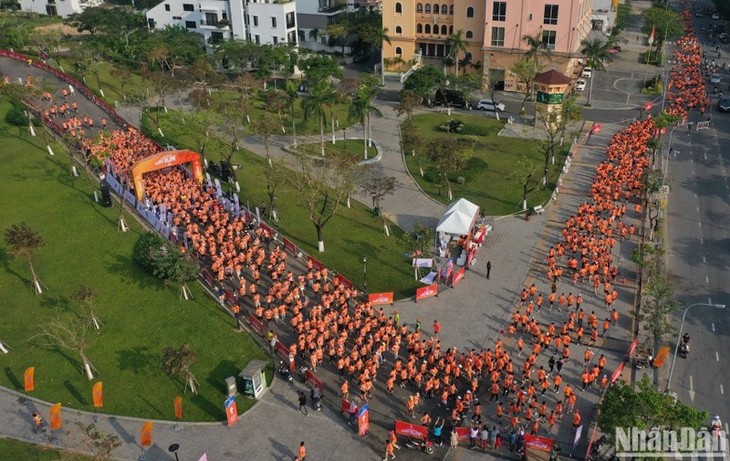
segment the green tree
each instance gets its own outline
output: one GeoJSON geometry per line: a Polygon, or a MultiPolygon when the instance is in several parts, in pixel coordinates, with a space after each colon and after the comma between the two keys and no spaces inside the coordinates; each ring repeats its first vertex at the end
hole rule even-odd
{"type": "Polygon", "coordinates": [[[649,36],[653,27],[655,31],[655,44],[660,47],[663,42],[670,38],[677,37],[684,33],[684,27],[683,22],[679,14],[670,9],[654,6],[643,11],[642,15],[643,19],[642,31],[649,36]]]}
{"type": "Polygon", "coordinates": [[[288,108],[289,96],[286,91],[273,88],[266,90],[264,97],[265,106],[268,111],[276,113],[279,121],[279,125],[283,128],[282,113],[288,108]]]}
{"type": "Polygon", "coordinates": [[[598,428],[612,440],[617,429],[633,427],[643,430],[657,429],[678,430],[687,427],[699,428],[706,424],[707,413],[686,405],[680,400],[669,394],[659,392],[648,376],[644,376],[638,383],[636,387],[619,380],[609,388],[600,404],[600,413],[598,419],[598,428]]]}
{"type": "MultiPolygon", "coordinates": [[[[605,63],[611,62],[612,59],[609,51],[612,46],[609,42],[605,42],[599,38],[594,38],[590,40],[584,39],[581,43],[582,47],[581,52],[587,59],[587,64],[592,67],[594,72],[606,69],[605,68],[605,63]]],[[[590,78],[590,84],[587,105],[590,106],[592,94],[592,86],[594,78],[590,78]]]]}
{"type": "Polygon", "coordinates": [[[402,90],[399,95],[399,102],[394,106],[394,110],[399,117],[405,114],[408,121],[412,121],[413,112],[421,105],[421,97],[412,90],[402,90]]]}
{"type": "Polygon", "coordinates": [[[528,100],[532,95],[533,82],[535,78],[541,70],[538,64],[535,60],[518,60],[511,66],[510,70],[526,87],[525,95],[521,104],[520,113],[523,115],[526,109],[526,104],[528,100]]]}
{"type": "Polygon", "coordinates": [[[428,147],[427,143],[420,134],[419,134],[414,122],[411,120],[406,120],[401,126],[400,136],[403,155],[409,154],[413,156],[417,159],[420,176],[424,178],[424,170],[422,164],[422,160],[428,147]]]}
{"type": "Polygon", "coordinates": [[[321,34],[320,30],[318,28],[314,28],[310,30],[308,34],[309,38],[316,42],[318,41],[321,34]]]}
{"type": "Polygon", "coordinates": [[[8,254],[12,257],[19,257],[24,259],[30,270],[32,278],[32,285],[36,294],[42,294],[41,282],[35,271],[32,261],[33,256],[45,243],[42,237],[25,223],[15,224],[6,229],[4,235],[5,242],[8,254]]]}
{"type": "Polygon", "coordinates": [[[536,119],[542,125],[545,130],[545,137],[541,141],[539,147],[544,159],[544,165],[542,183],[545,189],[548,181],[550,164],[555,162],[556,153],[562,144],[568,126],[572,123],[579,122],[582,118],[582,109],[577,103],[574,96],[570,95],[564,99],[559,107],[549,111],[539,107],[536,113],[536,119]]]}
{"type": "Polygon", "coordinates": [[[530,159],[524,155],[516,161],[514,168],[509,176],[511,180],[522,188],[522,208],[527,211],[527,202],[528,194],[536,189],[538,185],[538,181],[533,180],[534,175],[538,169],[537,165],[530,159]]]}
{"type": "Polygon", "coordinates": [[[427,149],[428,156],[434,166],[439,173],[440,177],[439,187],[441,187],[441,181],[445,182],[447,187],[447,195],[449,200],[453,200],[453,194],[451,184],[451,176],[465,169],[469,156],[467,151],[473,147],[469,142],[463,139],[455,139],[451,136],[445,135],[440,135],[429,142],[427,149]]]}
{"type": "Polygon", "coordinates": [[[185,382],[184,390],[190,389],[192,393],[197,395],[197,380],[190,369],[197,359],[195,354],[187,343],[186,343],[177,348],[169,347],[162,350],[162,367],[165,372],[173,378],[180,378],[185,382]]]}
{"type": "Polygon", "coordinates": [[[450,35],[446,38],[445,44],[448,50],[449,50],[448,55],[452,58],[455,63],[456,67],[456,71],[455,73],[458,78],[459,74],[459,59],[458,57],[460,52],[466,53],[467,49],[467,43],[464,37],[464,31],[460,29],[457,32],[450,35]]]}
{"type": "Polygon", "coordinates": [[[401,245],[407,253],[413,257],[425,258],[429,258],[433,257],[435,244],[435,235],[432,226],[424,226],[421,222],[417,222],[411,229],[403,233],[401,237],[401,245]]]}
{"type": "Polygon", "coordinates": [[[348,36],[349,32],[345,24],[341,22],[333,22],[326,27],[324,33],[337,44],[341,47],[341,53],[344,54],[348,36]]]}
{"type": "Polygon", "coordinates": [[[264,116],[252,122],[251,128],[255,134],[259,136],[264,144],[265,147],[266,157],[270,167],[272,166],[272,160],[270,154],[271,138],[280,130],[280,125],[274,119],[264,116]]]}
{"type": "Polygon", "coordinates": [[[642,298],[641,313],[640,318],[643,321],[644,329],[649,333],[657,340],[661,340],[666,335],[674,332],[674,328],[671,320],[671,315],[679,309],[680,305],[676,301],[672,299],[674,292],[674,286],[670,280],[658,272],[654,272],[649,278],[644,287],[644,295],[642,298]]]}
{"type": "Polygon", "coordinates": [[[528,47],[528,49],[524,54],[524,59],[527,61],[533,61],[535,65],[535,68],[540,68],[539,58],[542,53],[550,60],[552,53],[546,42],[542,39],[542,32],[538,32],[535,36],[525,35],[522,39],[528,47]]]}
{"type": "Polygon", "coordinates": [[[389,30],[379,25],[371,25],[363,27],[361,34],[362,39],[380,53],[380,63],[381,85],[385,85],[384,75],[385,71],[384,51],[383,50],[385,42],[390,45],[391,41],[388,35],[389,30]]]}
{"type": "Polygon", "coordinates": [[[403,85],[403,91],[411,91],[417,94],[424,100],[430,99],[436,89],[444,86],[447,78],[441,70],[431,65],[427,65],[415,70],[405,81],[403,85]]]}
{"type": "Polygon", "coordinates": [[[197,62],[204,59],[203,39],[202,35],[195,33],[180,25],[168,25],[163,29],[154,31],[145,41],[144,45],[150,64],[159,65],[162,72],[169,70],[171,78],[175,78],[175,69],[181,66],[191,67],[197,62]]]}
{"type": "Polygon", "coordinates": [[[308,94],[302,99],[302,107],[305,119],[312,117],[316,117],[320,133],[320,139],[321,155],[325,157],[324,136],[324,129],[326,113],[326,108],[330,95],[333,90],[332,85],[328,80],[317,81],[314,85],[310,86],[308,94]]]}
{"type": "Polygon", "coordinates": [[[104,6],[85,8],[81,13],[77,13],[69,16],[65,21],[68,25],[76,28],[78,32],[89,32],[92,36],[98,34],[117,35],[121,33],[136,30],[143,30],[146,26],[146,20],[143,14],[124,7],[119,7],[109,8],[104,6]]]}
{"type": "Polygon", "coordinates": [[[296,122],[295,113],[296,104],[299,96],[298,91],[298,85],[296,81],[292,80],[287,80],[285,87],[285,90],[288,97],[287,102],[287,107],[289,108],[292,125],[292,131],[293,147],[296,149],[297,145],[296,122]]]}
{"type": "Polygon", "coordinates": [[[375,106],[372,103],[377,94],[377,79],[372,75],[364,75],[348,108],[348,118],[353,121],[356,120],[362,124],[363,128],[364,154],[364,159],[367,160],[368,156],[368,147],[370,142],[369,135],[371,131],[371,115],[378,117],[382,117],[382,112],[375,106]]]}

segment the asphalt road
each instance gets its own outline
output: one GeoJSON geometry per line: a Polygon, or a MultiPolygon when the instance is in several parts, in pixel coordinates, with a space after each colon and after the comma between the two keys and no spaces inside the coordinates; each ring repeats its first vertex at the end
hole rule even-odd
{"type": "MultiPolygon", "coordinates": [[[[683,127],[677,128],[672,138],[672,146],[678,153],[669,159],[667,180],[671,188],[667,212],[666,247],[670,274],[675,285],[675,295],[686,306],[696,303],[709,303],[730,304],[730,239],[730,184],[727,173],[727,147],[730,143],[730,113],[718,113],[716,108],[717,96],[713,96],[712,120],[708,129],[689,132],[683,127]]],[[[730,315],[730,308],[720,309],[699,305],[688,310],[684,329],[691,337],[691,350],[687,360],[678,356],[670,387],[682,401],[722,418],[727,432],[730,419],[730,315]]],[[[714,43],[705,35],[700,35],[708,55],[716,58],[714,43]]],[[[712,21],[706,17],[695,19],[697,30],[706,30],[712,21]]],[[[722,89],[730,82],[730,74],[722,70],[722,89]]],[[[722,50],[727,61],[729,52],[722,50]]],[[[681,321],[682,309],[677,316],[681,321]]]]}

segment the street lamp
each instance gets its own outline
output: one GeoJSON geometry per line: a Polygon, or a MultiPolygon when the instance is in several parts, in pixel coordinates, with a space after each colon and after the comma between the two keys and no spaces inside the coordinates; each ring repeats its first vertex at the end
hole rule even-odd
{"type": "Polygon", "coordinates": [[[363,276],[364,280],[363,287],[365,293],[367,293],[368,288],[367,287],[367,257],[363,256],[362,260],[363,266],[363,276]]]}
{"type": "Polygon", "coordinates": [[[678,336],[677,344],[675,349],[671,367],[667,381],[666,390],[669,390],[678,351],[679,351],[680,343],[682,336],[683,328],[687,313],[692,307],[699,306],[704,306],[725,309],[725,304],[696,303],[695,303],[686,307],[683,313],[679,331],[678,336]]]}
{"type": "Polygon", "coordinates": [[[180,445],[176,443],[172,443],[168,448],[168,451],[174,454],[175,456],[175,460],[178,461],[179,461],[179,458],[177,453],[178,449],[179,451],[180,445]]]}

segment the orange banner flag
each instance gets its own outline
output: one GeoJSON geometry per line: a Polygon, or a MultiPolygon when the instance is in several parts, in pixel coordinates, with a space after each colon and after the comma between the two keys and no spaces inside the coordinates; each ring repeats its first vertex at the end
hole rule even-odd
{"type": "Polygon", "coordinates": [[[50,428],[53,430],[57,430],[61,429],[62,425],[62,419],[61,417],[62,407],[61,403],[57,403],[52,405],[50,409],[50,428]]]}
{"type": "Polygon", "coordinates": [[[153,428],[154,424],[152,421],[146,421],[142,426],[140,436],[140,445],[143,447],[148,447],[152,445],[153,428]]]}
{"type": "Polygon", "coordinates": [[[183,418],[182,397],[180,396],[176,396],[174,400],[174,408],[175,416],[178,420],[183,418]]]}
{"type": "Polygon", "coordinates": [[[24,375],[24,384],[25,392],[29,392],[34,391],[34,372],[35,368],[34,367],[30,367],[25,370],[24,375]]]}
{"type": "Polygon", "coordinates": [[[665,362],[669,354],[670,348],[666,346],[660,348],[654,360],[653,366],[657,368],[662,367],[665,362]]]}
{"type": "Polygon", "coordinates": [[[92,392],[93,404],[95,408],[99,408],[103,407],[103,384],[100,380],[99,382],[95,383],[92,388],[92,392]]]}

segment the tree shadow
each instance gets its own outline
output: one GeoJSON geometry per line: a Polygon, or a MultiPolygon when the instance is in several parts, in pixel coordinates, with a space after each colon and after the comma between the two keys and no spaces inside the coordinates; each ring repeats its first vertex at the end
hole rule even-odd
{"type": "Polygon", "coordinates": [[[269,440],[272,447],[273,452],[271,454],[274,460],[279,461],[283,461],[290,460],[295,457],[295,453],[287,446],[269,436],[269,440]]]}
{"type": "Polygon", "coordinates": [[[136,346],[132,348],[117,351],[117,362],[120,370],[129,370],[136,374],[143,374],[158,367],[160,356],[151,352],[148,346],[136,346]]]}
{"type": "Polygon", "coordinates": [[[212,417],[217,420],[223,420],[225,417],[225,413],[222,399],[220,403],[214,403],[205,398],[200,395],[194,395],[190,397],[189,401],[204,412],[212,417]]]}
{"type": "Polygon", "coordinates": [[[156,406],[147,399],[145,397],[141,397],[141,398],[146,405],[153,410],[158,414],[160,418],[164,418],[170,415],[165,415],[161,409],[156,406]]]}
{"type": "Polygon", "coordinates": [[[23,389],[23,385],[22,384],[13,371],[10,367],[5,367],[4,370],[5,375],[8,379],[8,380],[13,387],[13,388],[18,390],[23,389]]]}
{"type": "Polygon", "coordinates": [[[69,381],[64,381],[64,386],[69,393],[78,401],[78,403],[85,406],[88,403],[84,397],[74,385],[69,381]]]}
{"type": "Polygon", "coordinates": [[[134,264],[131,255],[115,255],[115,262],[107,265],[107,270],[110,272],[120,276],[125,279],[126,282],[135,283],[141,288],[146,289],[152,288],[165,289],[165,288],[160,281],[148,275],[135,273],[134,268],[134,264]]]}
{"type": "Polygon", "coordinates": [[[5,248],[0,249],[0,266],[8,273],[13,275],[19,279],[23,284],[27,288],[32,291],[32,282],[30,279],[23,276],[11,268],[10,261],[13,260],[5,248]]]}
{"type": "Polygon", "coordinates": [[[224,380],[228,377],[236,377],[240,372],[241,370],[233,361],[225,360],[218,363],[211,371],[205,379],[206,382],[211,386],[224,392],[227,392],[226,385],[224,380]]]}
{"type": "Polygon", "coordinates": [[[41,298],[39,303],[42,307],[51,308],[57,312],[71,313],[75,315],[76,317],[81,318],[81,316],[73,309],[73,305],[68,297],[62,295],[57,296],[44,296],[41,298]]]}

